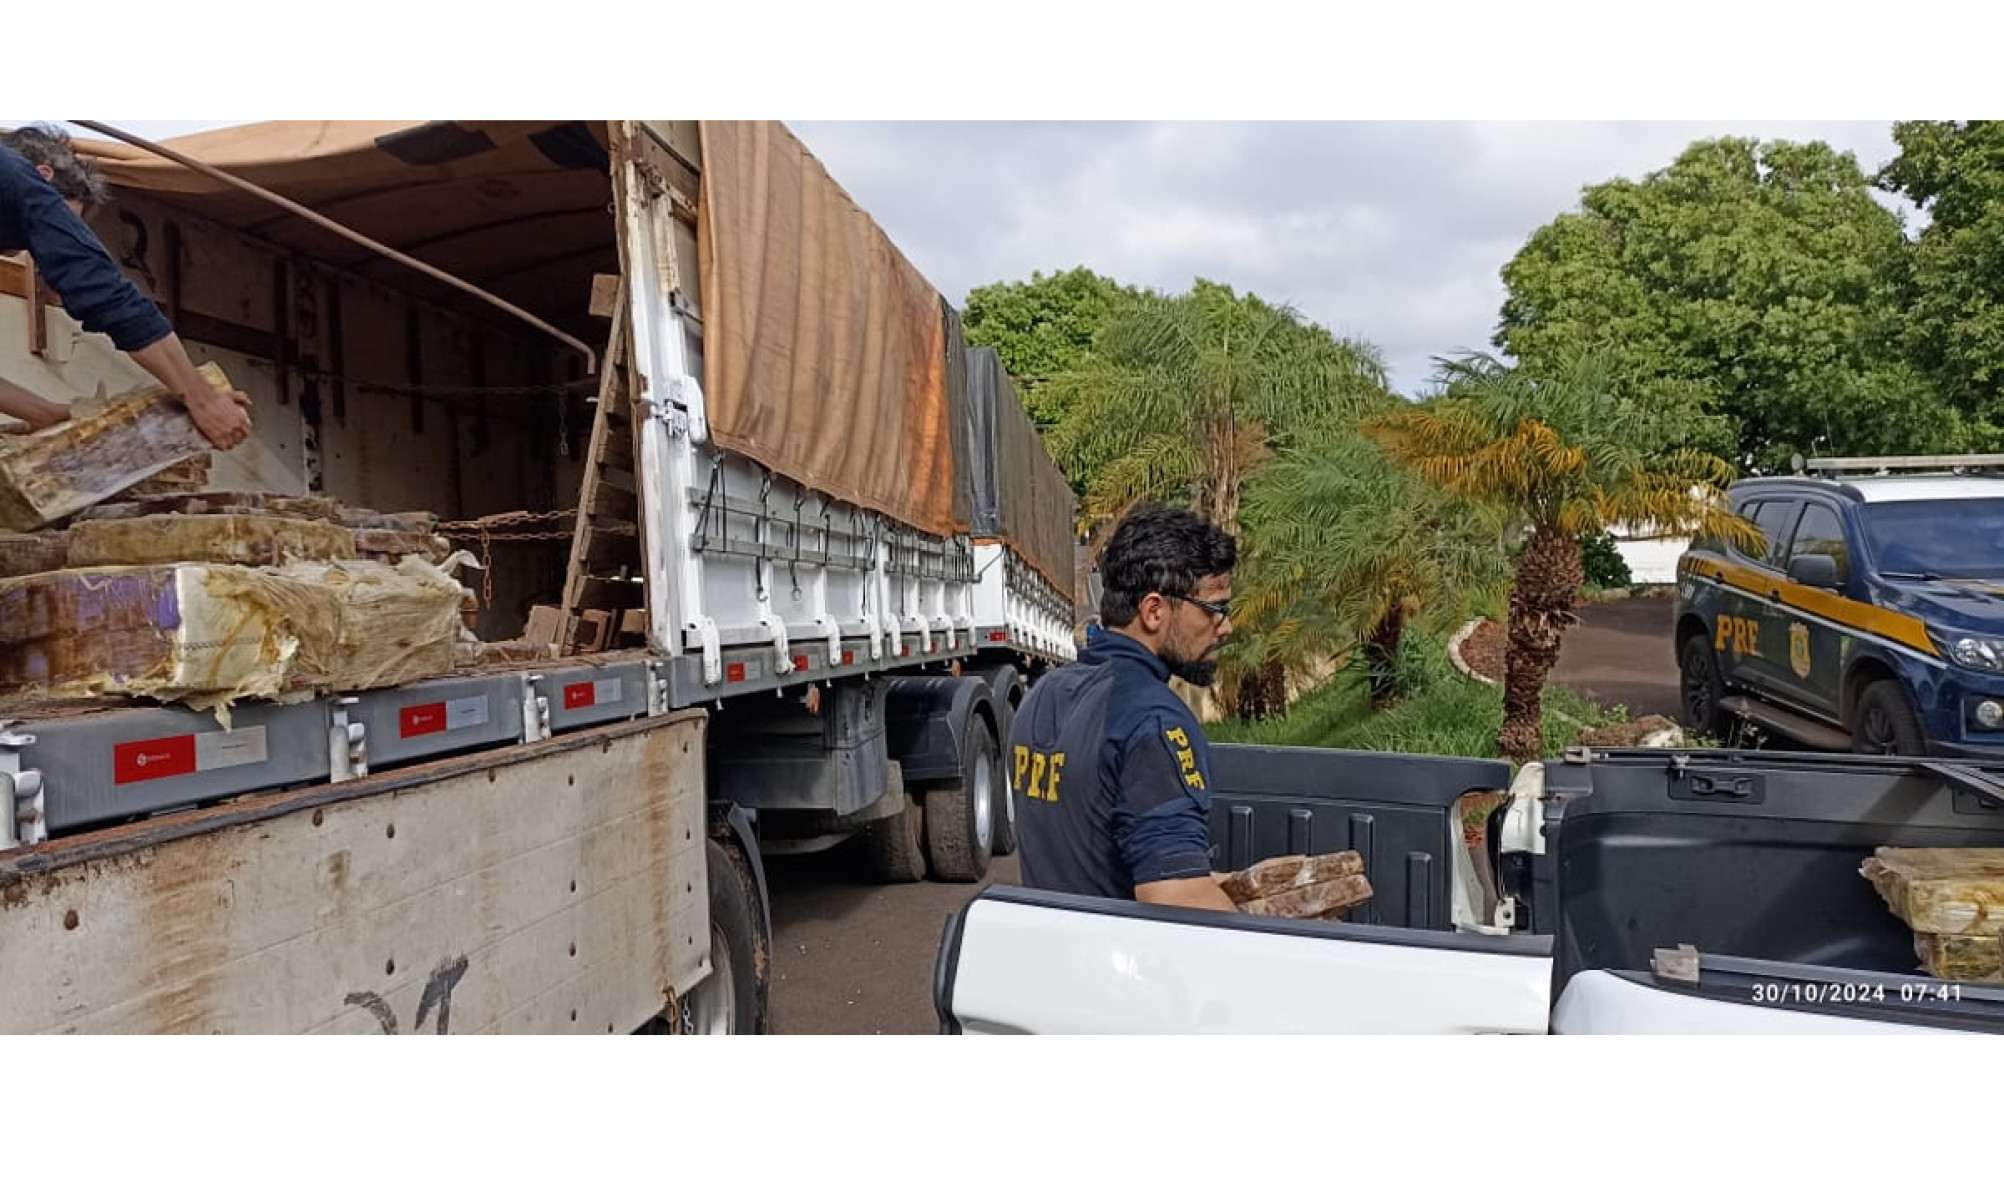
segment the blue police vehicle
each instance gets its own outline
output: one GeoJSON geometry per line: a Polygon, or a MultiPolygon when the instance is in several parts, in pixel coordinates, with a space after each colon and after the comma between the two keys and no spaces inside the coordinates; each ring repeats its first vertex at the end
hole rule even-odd
{"type": "Polygon", "coordinates": [[[1821,750],[1913,755],[2004,756],[2004,455],[1811,460],[1792,477],[1744,479],[1729,489],[1729,504],[1764,535],[1758,551],[1699,539],[1679,560],[1674,630],[1686,726],[1723,736],[1737,719],[1821,750]]]}

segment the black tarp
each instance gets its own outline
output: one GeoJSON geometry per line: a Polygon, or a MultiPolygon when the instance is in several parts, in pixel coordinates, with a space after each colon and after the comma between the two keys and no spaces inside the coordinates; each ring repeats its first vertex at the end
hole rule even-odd
{"type": "Polygon", "coordinates": [[[967,405],[962,427],[968,448],[972,527],[976,537],[997,538],[1011,546],[1068,599],[1075,596],[1075,532],[1076,500],[1065,477],[1052,460],[993,349],[971,346],[967,351],[967,405]]]}

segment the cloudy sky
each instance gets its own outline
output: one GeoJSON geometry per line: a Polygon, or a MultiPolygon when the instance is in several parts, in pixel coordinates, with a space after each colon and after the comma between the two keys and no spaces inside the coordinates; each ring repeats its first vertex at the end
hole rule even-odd
{"type": "Polygon", "coordinates": [[[1499,271],[1534,229],[1577,204],[1582,187],[1618,176],[1635,177],[1669,163],[1690,140],[1721,134],[1822,141],[1854,153],[1868,173],[1894,155],[1889,123],[1577,123],[1343,122],[1169,124],[947,123],[796,123],[796,131],[943,294],[958,304],[979,284],[1084,265],[1123,282],[1179,291],[1201,276],[1291,304],[1312,320],[1380,347],[1402,391],[1424,384],[1434,355],[1488,348],[1503,294],[1499,271]]]}
{"type": "MultiPolygon", "coordinates": [[[[1890,123],[1384,122],[1267,123],[797,122],[793,128],[941,292],[958,305],[972,286],[1082,265],[1130,284],[1180,292],[1201,275],[1290,304],[1321,325],[1379,346],[1400,389],[1411,392],[1426,382],[1432,356],[1488,347],[1502,296],[1499,270],[1535,228],[1576,204],[1583,186],[1664,166],[1692,139],[1723,134],[1822,141],[1854,153],[1868,172],[1893,156],[1890,123]]],[[[227,123],[142,121],[123,127],[160,138],[227,123]]]]}

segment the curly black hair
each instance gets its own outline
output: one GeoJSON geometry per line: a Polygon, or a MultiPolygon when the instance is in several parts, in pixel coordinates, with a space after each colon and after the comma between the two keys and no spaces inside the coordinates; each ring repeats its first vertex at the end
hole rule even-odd
{"type": "Polygon", "coordinates": [[[59,128],[49,125],[31,125],[0,132],[0,143],[28,160],[31,164],[49,167],[53,173],[52,186],[67,199],[80,201],[87,210],[102,204],[109,198],[107,186],[95,166],[77,154],[70,136],[59,128]]]}
{"type": "Polygon", "coordinates": [[[1101,625],[1113,630],[1133,623],[1142,600],[1151,593],[1188,597],[1203,577],[1231,572],[1238,556],[1234,537],[1185,509],[1145,503],[1128,512],[1100,554],[1099,567],[1102,579],[1101,625]]]}

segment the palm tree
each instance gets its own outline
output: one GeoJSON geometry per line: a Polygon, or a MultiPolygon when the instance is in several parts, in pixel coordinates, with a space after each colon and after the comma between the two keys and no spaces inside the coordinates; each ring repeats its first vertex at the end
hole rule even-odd
{"type": "Polygon", "coordinates": [[[1356,414],[1386,397],[1386,371],[1372,348],[1335,338],[1286,307],[1235,294],[1229,287],[1200,280],[1182,296],[1146,295],[1115,314],[1102,329],[1084,366],[1055,375],[1043,384],[1039,397],[1065,416],[1046,439],[1055,459],[1083,489],[1082,523],[1103,529],[1139,500],[1183,503],[1236,536],[1242,486],[1249,475],[1302,425],[1356,414]]]}
{"type": "MultiPolygon", "coordinates": [[[[1294,311],[1201,279],[1184,296],[1145,295],[1109,318],[1084,366],[1052,377],[1040,390],[1040,401],[1067,415],[1046,439],[1054,458],[1082,488],[1081,526],[1107,534],[1127,510],[1142,500],[1187,504],[1201,516],[1237,536],[1242,489],[1248,476],[1305,425],[1323,425],[1359,413],[1387,396],[1387,374],[1375,350],[1304,322],[1294,311]]],[[[1279,662],[1267,662],[1226,689],[1240,717],[1257,718],[1285,710],[1285,669],[1279,662]]]]}
{"type": "Polygon", "coordinates": [[[1503,518],[1493,507],[1477,505],[1428,484],[1351,427],[1282,453],[1249,483],[1242,516],[1254,532],[1236,589],[1248,646],[1241,650],[1281,661],[1290,669],[1360,651],[1374,707],[1395,701],[1400,642],[1411,619],[1436,602],[1502,578],[1509,569],[1498,545],[1503,518]]]}
{"type": "Polygon", "coordinates": [[[1365,429],[1426,481],[1468,500],[1500,506],[1529,528],[1510,592],[1502,753],[1520,762],[1537,756],[1541,747],[1541,691],[1558,654],[1583,582],[1578,536],[1622,524],[1745,541],[1759,534],[1724,507],[1722,490],[1734,477],[1732,466],[1716,456],[1690,448],[1707,420],[1693,410],[1662,404],[1646,406],[1613,392],[1611,356],[1591,349],[1576,355],[1549,374],[1537,374],[1481,354],[1439,362],[1442,394],[1426,403],[1372,418],[1365,429]]]}

